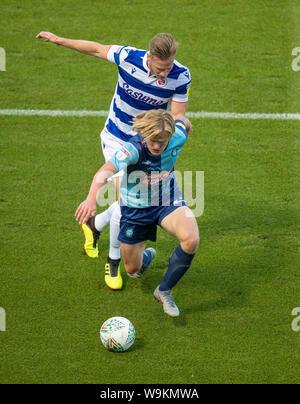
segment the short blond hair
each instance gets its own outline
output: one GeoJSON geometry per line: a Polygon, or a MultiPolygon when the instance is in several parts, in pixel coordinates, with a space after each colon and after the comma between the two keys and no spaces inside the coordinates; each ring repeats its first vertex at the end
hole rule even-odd
{"type": "Polygon", "coordinates": [[[150,40],[149,44],[149,48],[150,54],[152,57],[156,57],[162,60],[165,60],[170,58],[171,57],[175,57],[177,48],[179,44],[176,42],[171,34],[163,33],[159,33],[150,40]]]}
{"type": "Polygon", "coordinates": [[[161,133],[165,132],[170,140],[175,130],[175,123],[171,113],[165,110],[161,109],[154,110],[150,110],[139,114],[133,119],[133,130],[138,133],[143,137],[145,142],[149,140],[155,140],[161,133]]]}

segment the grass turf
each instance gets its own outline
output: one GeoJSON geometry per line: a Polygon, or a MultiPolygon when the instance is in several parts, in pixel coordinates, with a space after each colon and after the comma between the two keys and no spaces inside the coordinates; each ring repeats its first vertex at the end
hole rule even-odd
{"type": "MultiPolygon", "coordinates": [[[[101,237],[101,255],[99,260],[90,260],[82,254],[83,236],[73,217],[76,207],[85,197],[94,172],[103,162],[98,135],[104,123],[104,118],[1,117],[1,197],[0,304],[7,312],[7,332],[0,332],[0,383],[299,383],[299,335],[291,330],[291,310],[299,305],[299,204],[298,199],[299,123],[285,121],[193,120],[194,130],[177,163],[176,169],[205,171],[205,212],[199,219],[201,246],[190,270],[173,291],[182,315],[176,320],[165,316],[160,305],[152,302],[152,293],[166,269],[168,257],[178,243],[160,230],[156,247],[159,253],[149,272],[140,280],[127,279],[123,270],[125,285],[121,292],[111,292],[104,284],[104,265],[108,250],[108,230],[101,237]],[[115,315],[127,316],[136,327],[137,339],[131,350],[123,354],[113,354],[103,348],[98,335],[100,326],[105,319],[115,315]]],[[[92,1],[60,3],[46,0],[36,12],[37,1],[27,1],[20,7],[16,1],[2,1],[1,10],[7,17],[0,29],[2,42],[7,54],[7,72],[0,72],[0,108],[67,109],[108,109],[117,76],[114,65],[35,40],[34,36],[41,30],[49,30],[64,36],[108,43],[129,44],[145,48],[149,39],[157,32],[172,32],[179,43],[178,60],[190,67],[193,81],[189,107],[191,111],[206,110],[244,112],[299,112],[298,92],[300,75],[291,70],[291,50],[300,43],[295,24],[300,9],[295,3],[260,1],[254,5],[236,1],[173,2],[175,11],[162,10],[155,0],[150,10],[145,1],[105,1],[96,9],[92,1]]]]}

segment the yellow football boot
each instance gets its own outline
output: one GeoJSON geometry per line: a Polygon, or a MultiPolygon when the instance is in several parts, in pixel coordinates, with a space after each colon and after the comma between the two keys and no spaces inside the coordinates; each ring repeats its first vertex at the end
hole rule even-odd
{"type": "Polygon", "coordinates": [[[99,254],[98,247],[97,243],[100,235],[100,232],[96,230],[95,225],[94,227],[95,217],[93,216],[88,219],[88,221],[84,224],[82,224],[81,228],[85,236],[84,251],[85,254],[92,258],[97,258],[99,254]]]}
{"type": "Polygon", "coordinates": [[[122,289],[123,284],[123,280],[120,271],[120,260],[114,260],[108,257],[107,264],[106,262],[105,269],[105,282],[108,287],[113,290],[118,290],[122,289]]]}

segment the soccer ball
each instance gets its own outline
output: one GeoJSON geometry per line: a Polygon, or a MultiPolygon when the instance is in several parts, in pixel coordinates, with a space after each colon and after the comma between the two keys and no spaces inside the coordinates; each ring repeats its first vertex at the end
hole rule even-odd
{"type": "Polygon", "coordinates": [[[112,317],[105,321],[102,325],[100,329],[100,338],[103,344],[108,350],[116,352],[122,352],[127,350],[131,347],[135,340],[135,331],[134,327],[131,322],[127,319],[123,317],[112,317]]]}

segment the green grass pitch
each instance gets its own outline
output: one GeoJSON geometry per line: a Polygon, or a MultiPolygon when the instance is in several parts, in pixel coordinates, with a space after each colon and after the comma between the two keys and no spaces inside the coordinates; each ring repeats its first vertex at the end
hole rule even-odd
{"type": "MultiPolygon", "coordinates": [[[[292,330],[292,310],[300,305],[299,282],[299,121],[193,119],[193,131],[177,163],[176,170],[205,171],[205,211],[198,220],[201,238],[199,250],[191,268],[174,290],[174,295],[182,314],[178,319],[169,319],[151,297],[166,269],[169,255],[178,243],[162,231],[158,233],[156,261],[141,280],[128,279],[123,268],[124,288],[121,292],[111,292],[104,284],[104,266],[108,251],[108,229],[101,236],[99,260],[91,260],[82,254],[83,236],[74,218],[75,209],[85,197],[92,177],[103,162],[99,137],[105,118],[0,116],[0,233],[0,306],[6,310],[6,332],[0,332],[0,383],[300,383],[300,334],[292,330]],[[105,350],[99,338],[99,329],[104,320],[115,315],[129,317],[136,329],[136,342],[126,354],[115,354],[105,350]]],[[[0,71],[0,109],[18,109],[107,110],[115,87],[118,69],[112,64],[34,39],[39,31],[51,31],[65,37],[147,48],[149,39],[159,32],[171,32],[180,43],[177,59],[191,69],[192,78],[189,111],[250,112],[273,113],[300,112],[300,73],[292,70],[292,49],[300,46],[299,22],[300,8],[297,0],[259,0],[253,3],[240,0],[173,1],[162,7],[161,1],[113,0],[108,1],[72,0],[67,2],[26,0],[1,0],[0,46],[6,50],[6,71],[0,71]]]]}

